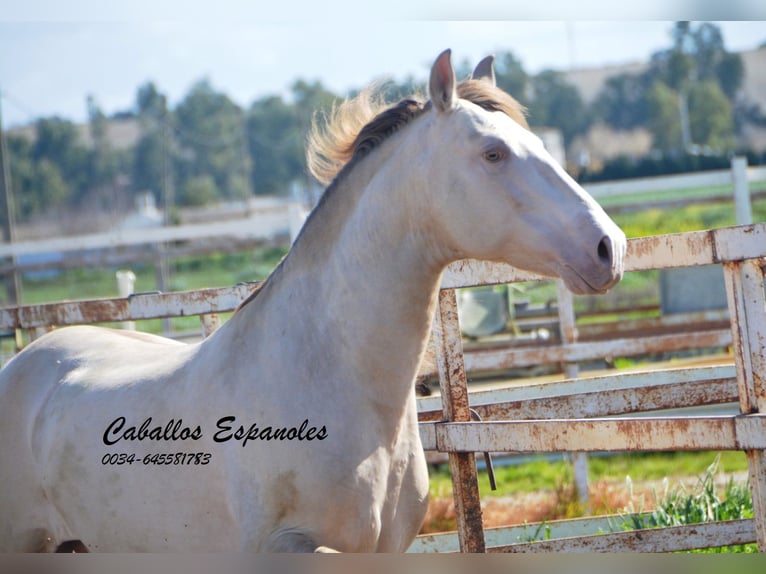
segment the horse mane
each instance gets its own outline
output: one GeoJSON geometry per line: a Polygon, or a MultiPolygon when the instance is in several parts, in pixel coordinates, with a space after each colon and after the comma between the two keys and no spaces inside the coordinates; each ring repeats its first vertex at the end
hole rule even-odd
{"type": "MultiPolygon", "coordinates": [[[[386,139],[430,108],[430,104],[417,95],[406,98],[393,105],[387,104],[379,91],[374,87],[363,90],[355,97],[333,106],[327,114],[314,116],[306,150],[307,165],[310,172],[323,185],[328,185],[350,161],[359,159],[377,147],[386,139]]],[[[524,107],[510,95],[486,81],[466,80],[457,85],[457,97],[470,101],[488,111],[501,111],[528,130],[524,107]]]]}
{"type": "MultiPolygon", "coordinates": [[[[386,102],[378,86],[373,86],[362,91],[353,98],[344,100],[340,105],[334,105],[328,113],[323,115],[315,114],[312,121],[312,127],[308,137],[306,155],[307,165],[311,174],[321,183],[330,186],[320,200],[320,205],[335,186],[333,181],[345,167],[367,155],[384,141],[430,108],[432,104],[418,95],[413,95],[392,105],[386,102]]],[[[488,111],[499,111],[506,114],[526,129],[529,129],[525,114],[526,110],[520,103],[504,91],[485,81],[469,79],[457,84],[457,97],[470,101],[488,111]]],[[[269,279],[256,287],[239,306],[237,311],[256,298],[269,279]]],[[[280,270],[286,256],[273,271],[272,276],[280,270]]]]}

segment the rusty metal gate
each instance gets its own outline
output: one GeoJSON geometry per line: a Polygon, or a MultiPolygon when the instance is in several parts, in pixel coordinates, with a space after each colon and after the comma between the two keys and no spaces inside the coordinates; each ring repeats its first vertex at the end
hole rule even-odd
{"type": "MultiPolygon", "coordinates": [[[[626,272],[714,264],[724,268],[731,328],[694,333],[578,343],[570,299],[560,289],[561,343],[540,348],[493,350],[464,356],[455,295],[455,288],[533,280],[541,278],[504,265],[475,261],[460,261],[445,271],[433,331],[441,396],[419,399],[422,441],[426,450],[448,453],[458,525],[458,549],[464,552],[571,551],[667,551],[755,542],[766,552],[766,298],[764,294],[764,271],[766,252],[766,224],[745,226],[629,240],[626,272]],[[690,525],[639,533],[624,532],[527,543],[514,542],[501,531],[484,531],[475,462],[475,452],[511,452],[515,453],[619,451],[740,450],[747,453],[755,519],[700,525],[690,525]],[[476,368],[498,368],[545,359],[570,363],[608,355],[627,356],[649,350],[731,345],[735,359],[733,367],[687,369],[582,379],[576,388],[569,382],[468,393],[466,371],[476,368]],[[645,416],[641,411],[738,402],[738,412],[715,416],[645,416]],[[471,410],[481,415],[482,422],[473,421],[471,410]]],[[[46,304],[0,309],[0,330],[27,330],[33,338],[55,326],[199,315],[205,335],[217,328],[220,313],[234,310],[253,288],[254,283],[225,288],[173,293],[139,294],[124,298],[46,304]]],[[[434,550],[428,536],[417,545],[419,549],[434,550]]]]}
{"type": "MultiPolygon", "coordinates": [[[[766,264],[766,224],[629,240],[626,272],[721,263],[724,269],[730,318],[730,333],[695,333],[712,344],[731,342],[734,354],[734,369],[728,372],[708,369],[690,369],[668,375],[652,373],[636,385],[636,377],[605,377],[586,392],[531,396],[517,398],[509,391],[491,391],[477,397],[468,392],[454,288],[527,280],[531,277],[508,267],[478,262],[461,262],[446,273],[434,327],[441,395],[441,412],[435,411],[433,401],[421,401],[421,435],[426,449],[449,453],[460,550],[466,552],[577,551],[671,551],[757,541],[760,551],[766,551],[766,358],[766,303],[764,293],[764,268],[766,264]],[[682,450],[741,450],[747,453],[755,519],[678,527],[636,534],[628,532],[528,543],[513,543],[497,539],[491,547],[486,543],[474,457],[475,452],[515,452],[678,451],[682,450]],[[739,413],[721,416],[645,417],[616,415],[669,408],[722,403],[738,400],[739,413]],[[484,422],[472,421],[470,407],[479,412],[484,422]]],[[[584,344],[564,335],[560,345],[542,349],[549,360],[575,361],[605,353],[634,354],[637,348],[646,348],[649,342],[624,340],[584,344]]],[[[507,366],[511,360],[503,351],[493,351],[483,358],[497,366],[507,366]]],[[[562,328],[572,327],[564,312],[562,328]]]]}

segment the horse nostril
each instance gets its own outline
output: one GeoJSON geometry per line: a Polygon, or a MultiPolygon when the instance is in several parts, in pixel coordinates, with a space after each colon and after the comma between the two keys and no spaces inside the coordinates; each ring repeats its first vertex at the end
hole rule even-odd
{"type": "Polygon", "coordinates": [[[598,245],[598,255],[600,260],[606,263],[611,265],[612,260],[611,249],[611,243],[608,237],[603,237],[598,245]]]}

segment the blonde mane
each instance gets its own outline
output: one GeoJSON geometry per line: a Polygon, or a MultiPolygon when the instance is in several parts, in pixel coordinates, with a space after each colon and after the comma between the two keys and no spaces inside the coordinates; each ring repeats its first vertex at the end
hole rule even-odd
{"type": "MultiPolygon", "coordinates": [[[[307,144],[306,156],[309,172],[323,185],[329,184],[348,163],[365,155],[394,133],[427,110],[431,105],[417,95],[404,99],[393,105],[386,103],[378,88],[373,86],[360,92],[357,96],[332,107],[328,113],[314,116],[307,144]]],[[[467,80],[457,86],[458,97],[469,101],[488,111],[501,111],[528,130],[524,107],[507,93],[485,81],[467,80]]]]}

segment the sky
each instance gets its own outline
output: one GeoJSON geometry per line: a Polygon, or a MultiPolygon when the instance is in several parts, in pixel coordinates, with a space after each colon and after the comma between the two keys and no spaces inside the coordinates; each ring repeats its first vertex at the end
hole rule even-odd
{"type": "Polygon", "coordinates": [[[330,90],[341,95],[382,77],[426,79],[431,62],[445,48],[452,48],[455,63],[474,63],[489,53],[513,52],[530,74],[548,68],[563,70],[647,60],[653,52],[669,47],[673,19],[714,20],[721,28],[729,51],[751,50],[766,42],[766,2],[751,0],[727,0],[727,12],[720,9],[721,2],[698,2],[685,12],[657,0],[621,3],[620,11],[613,10],[616,2],[547,0],[556,10],[541,10],[513,0],[436,1],[386,0],[346,14],[341,0],[292,0],[280,3],[274,0],[222,0],[199,2],[192,0],[134,0],[128,3],[87,0],[0,0],[0,89],[3,128],[31,123],[37,117],[58,115],[80,122],[86,117],[86,97],[91,94],[106,114],[133,108],[137,87],[152,80],[175,106],[196,81],[205,78],[244,107],[266,95],[287,94],[295,79],[319,80],[330,90]],[[734,16],[747,21],[721,21],[734,16]]]}

